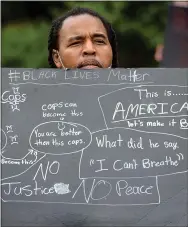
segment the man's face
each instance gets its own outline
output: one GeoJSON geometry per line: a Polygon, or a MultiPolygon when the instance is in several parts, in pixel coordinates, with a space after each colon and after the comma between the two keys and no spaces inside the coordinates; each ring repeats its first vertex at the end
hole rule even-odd
{"type": "Polygon", "coordinates": [[[59,52],[60,58],[54,51],[53,56],[54,62],[57,68],[62,68],[61,59],[65,68],[85,68],[89,69],[94,68],[107,68],[111,66],[112,62],[112,49],[108,39],[107,32],[101,21],[96,17],[86,14],[83,15],[73,16],[67,18],[64,22],[59,32],[59,41],[58,39],[59,47],[59,52]]]}

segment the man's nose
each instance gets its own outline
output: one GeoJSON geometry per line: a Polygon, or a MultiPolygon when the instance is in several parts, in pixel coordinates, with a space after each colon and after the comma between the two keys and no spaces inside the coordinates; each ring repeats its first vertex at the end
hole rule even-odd
{"type": "Polygon", "coordinates": [[[86,40],[83,47],[83,55],[95,55],[96,54],[96,50],[94,45],[92,41],[90,40],[86,40]]]}

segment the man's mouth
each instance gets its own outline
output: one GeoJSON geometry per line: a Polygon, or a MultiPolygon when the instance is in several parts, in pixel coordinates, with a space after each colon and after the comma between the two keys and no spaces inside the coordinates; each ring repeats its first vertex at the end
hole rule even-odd
{"type": "Polygon", "coordinates": [[[95,59],[88,59],[84,61],[79,64],[77,68],[84,69],[91,69],[98,68],[102,68],[102,65],[95,59]]]}
{"type": "Polygon", "coordinates": [[[98,66],[94,65],[87,65],[79,68],[84,69],[89,69],[100,68],[98,66]]]}

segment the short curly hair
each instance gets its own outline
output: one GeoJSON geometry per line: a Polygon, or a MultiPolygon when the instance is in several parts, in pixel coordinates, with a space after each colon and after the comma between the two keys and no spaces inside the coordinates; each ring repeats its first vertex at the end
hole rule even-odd
{"type": "Polygon", "coordinates": [[[112,50],[113,55],[112,64],[112,68],[116,68],[118,67],[118,63],[117,44],[116,35],[111,25],[106,19],[101,16],[96,12],[90,9],[86,8],[77,7],[67,12],[65,15],[58,18],[52,22],[52,25],[49,33],[48,40],[48,61],[51,68],[56,68],[56,66],[53,60],[52,53],[53,49],[59,50],[58,49],[58,40],[59,32],[65,19],[66,19],[71,16],[74,16],[86,14],[99,18],[102,22],[107,32],[108,37],[112,50]]]}

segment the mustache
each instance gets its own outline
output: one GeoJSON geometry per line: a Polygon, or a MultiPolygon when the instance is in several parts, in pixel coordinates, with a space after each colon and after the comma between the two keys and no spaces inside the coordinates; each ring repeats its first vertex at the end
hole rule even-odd
{"type": "Polygon", "coordinates": [[[86,67],[84,66],[92,65],[96,66],[100,68],[103,68],[101,64],[100,65],[100,61],[99,63],[96,59],[88,59],[86,60],[85,60],[78,64],[77,68],[86,67]]]}

